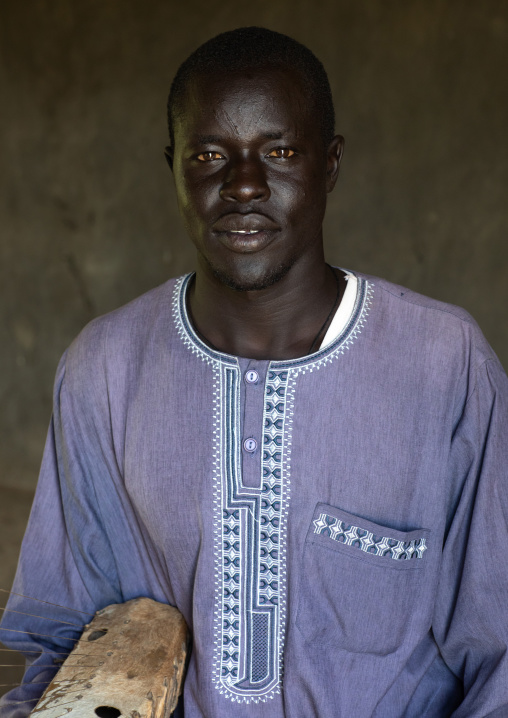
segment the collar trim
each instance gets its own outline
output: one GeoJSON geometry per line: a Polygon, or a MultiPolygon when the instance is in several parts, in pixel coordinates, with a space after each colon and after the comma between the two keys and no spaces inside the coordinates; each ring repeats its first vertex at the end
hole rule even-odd
{"type": "MultiPolygon", "coordinates": [[[[287,360],[268,360],[271,368],[276,369],[292,369],[302,373],[311,372],[332,361],[350,347],[361,332],[364,326],[371,307],[374,290],[374,283],[349,271],[348,272],[357,278],[357,288],[355,302],[349,319],[337,337],[331,343],[311,354],[303,357],[287,360]]],[[[208,364],[217,362],[221,364],[238,365],[238,357],[215,350],[206,345],[196,333],[189,319],[186,306],[186,299],[187,289],[194,273],[190,273],[176,280],[172,301],[173,316],[178,333],[183,342],[188,349],[208,364]]]]}

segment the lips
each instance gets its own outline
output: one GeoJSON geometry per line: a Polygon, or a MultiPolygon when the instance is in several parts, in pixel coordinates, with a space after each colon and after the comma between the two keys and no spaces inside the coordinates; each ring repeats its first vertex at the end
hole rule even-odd
{"type": "Polygon", "coordinates": [[[212,228],[214,232],[224,233],[231,233],[246,236],[250,236],[260,232],[271,232],[279,230],[279,226],[269,218],[264,215],[256,213],[243,214],[239,213],[231,213],[221,217],[214,224],[212,228]]]}
{"type": "Polygon", "coordinates": [[[260,251],[270,244],[280,230],[280,226],[264,215],[257,213],[242,214],[235,212],[223,216],[213,224],[212,229],[221,244],[231,251],[238,253],[251,253],[260,251]]]}

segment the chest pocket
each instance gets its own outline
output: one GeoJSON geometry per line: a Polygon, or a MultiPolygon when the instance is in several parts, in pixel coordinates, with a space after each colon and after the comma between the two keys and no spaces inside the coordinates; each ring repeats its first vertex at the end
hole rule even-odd
{"type": "Polygon", "coordinates": [[[317,504],[306,538],[296,620],[297,627],[306,639],[322,647],[330,646],[351,652],[385,655],[392,653],[403,644],[408,633],[427,632],[430,626],[431,601],[422,601],[421,593],[425,585],[426,568],[429,563],[429,529],[420,529],[408,532],[400,532],[353,515],[326,504],[317,504]]]}

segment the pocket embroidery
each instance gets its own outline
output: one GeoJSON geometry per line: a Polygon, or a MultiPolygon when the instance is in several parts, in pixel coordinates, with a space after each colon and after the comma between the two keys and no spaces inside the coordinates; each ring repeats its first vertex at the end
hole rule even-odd
{"type": "Polygon", "coordinates": [[[346,523],[335,517],[322,512],[318,518],[313,521],[315,534],[321,534],[327,536],[332,540],[377,556],[399,560],[422,559],[427,548],[426,541],[424,537],[405,542],[397,539],[384,536],[377,536],[366,529],[346,523]]]}

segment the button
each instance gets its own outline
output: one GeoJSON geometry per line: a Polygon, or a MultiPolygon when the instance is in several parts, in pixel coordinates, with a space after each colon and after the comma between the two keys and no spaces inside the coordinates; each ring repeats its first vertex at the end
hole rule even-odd
{"type": "Polygon", "coordinates": [[[256,450],[257,446],[257,444],[256,440],[252,438],[249,438],[245,440],[243,444],[244,448],[247,452],[252,453],[256,450]]]}
{"type": "Polygon", "coordinates": [[[248,383],[253,384],[257,383],[259,380],[259,376],[258,372],[252,369],[248,371],[247,371],[245,375],[245,378],[248,383]]]}

